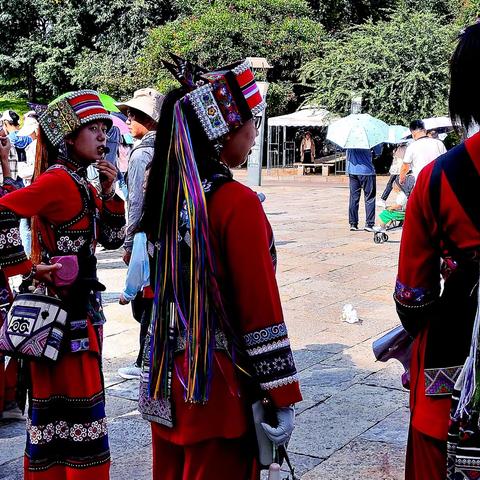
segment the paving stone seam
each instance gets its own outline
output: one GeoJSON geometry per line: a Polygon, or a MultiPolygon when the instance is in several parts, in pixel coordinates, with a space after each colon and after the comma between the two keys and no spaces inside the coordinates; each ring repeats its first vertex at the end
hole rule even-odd
{"type": "MultiPolygon", "coordinates": [[[[300,452],[293,450],[288,449],[287,452],[293,454],[303,456],[307,456],[305,457],[316,459],[320,459],[321,461],[317,466],[321,463],[329,458],[330,458],[331,455],[330,455],[326,457],[322,457],[304,453],[305,452],[300,452]]],[[[343,446],[340,448],[344,448],[343,446]]]]}
{"type": "MultiPolygon", "coordinates": [[[[358,382],[365,386],[376,387],[381,388],[389,391],[393,390],[405,393],[406,394],[409,392],[404,389],[405,388],[389,386],[375,384],[367,383],[363,381],[358,382]]],[[[378,372],[372,372],[371,375],[372,375],[378,372]]],[[[365,381],[370,375],[364,379],[365,381]]]]}
{"type": "MultiPolygon", "coordinates": [[[[328,400],[334,396],[335,395],[330,395],[325,398],[321,400],[317,403],[313,405],[306,408],[299,413],[297,414],[296,412],[295,416],[297,417],[299,417],[302,415],[306,412],[324,403],[328,400]]],[[[347,389],[341,391],[344,391],[348,389],[347,387],[347,389]]]]}
{"type": "MultiPolygon", "coordinates": [[[[334,306],[342,303],[349,298],[356,299],[362,295],[370,292],[375,291],[379,288],[378,287],[362,292],[358,293],[354,293],[352,297],[346,297],[329,304],[326,304],[320,307],[319,310],[325,309],[325,308],[334,306]]],[[[311,292],[306,294],[300,295],[297,297],[292,297],[288,299],[288,302],[292,300],[294,300],[298,298],[302,298],[312,294],[314,292],[311,292]]],[[[291,311],[296,311],[296,309],[290,308],[291,311]]],[[[354,301],[350,301],[350,303],[354,304],[354,301]]]]}
{"type": "MultiPolygon", "coordinates": [[[[127,380],[128,379],[123,379],[121,380],[115,381],[115,383],[108,384],[107,388],[106,386],[105,389],[106,391],[112,387],[119,385],[126,382],[127,380]]],[[[109,393],[108,391],[107,393],[109,393]]]]}
{"type": "MultiPolygon", "coordinates": [[[[390,413],[370,427],[368,428],[362,433],[353,438],[351,441],[353,441],[357,439],[363,435],[367,432],[372,429],[385,420],[391,416],[395,414],[400,410],[404,408],[402,405],[395,410],[390,413]]],[[[393,444],[392,442],[387,442],[384,440],[377,440],[369,439],[369,441],[374,441],[378,443],[393,444]]]]}
{"type": "MultiPolygon", "coordinates": [[[[350,439],[345,443],[338,448],[327,457],[317,457],[298,452],[292,450],[291,453],[298,455],[302,455],[309,456],[313,458],[322,458],[322,461],[318,464],[312,469],[308,470],[305,474],[315,469],[322,463],[330,458],[330,457],[338,452],[340,452],[348,446],[348,445],[356,440],[362,440],[361,437],[367,432],[385,420],[392,415],[398,412],[398,410],[404,407],[400,407],[393,411],[359,434],[350,439]]],[[[379,444],[394,445],[392,442],[387,442],[383,440],[382,441],[370,440],[368,441],[373,441],[379,444]]]]}
{"type": "MultiPolygon", "coordinates": [[[[305,282],[306,281],[311,280],[315,277],[308,277],[300,279],[283,284],[279,284],[279,288],[280,290],[283,288],[291,286],[301,282],[305,282]]],[[[307,293],[310,294],[315,292],[315,290],[314,289],[314,291],[307,293]]]]}
{"type": "Polygon", "coordinates": [[[107,338],[111,338],[122,334],[127,333],[130,331],[136,330],[136,328],[130,327],[132,328],[127,328],[124,330],[117,332],[105,335],[104,337],[107,338]]]}
{"type": "Polygon", "coordinates": [[[120,398],[132,401],[131,399],[127,398],[125,398],[125,396],[117,394],[111,393],[113,392],[108,392],[108,396],[109,395],[116,398],[120,398]]]}

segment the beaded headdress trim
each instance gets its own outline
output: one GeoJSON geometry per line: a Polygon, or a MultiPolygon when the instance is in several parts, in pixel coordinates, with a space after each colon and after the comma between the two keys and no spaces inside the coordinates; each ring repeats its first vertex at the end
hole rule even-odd
{"type": "Polygon", "coordinates": [[[259,114],[267,107],[262,97],[249,62],[243,61],[211,71],[194,65],[176,56],[172,55],[175,65],[165,62],[163,63],[185,87],[191,91],[183,98],[181,102],[191,104],[210,141],[216,140],[239,127],[254,116],[259,114]]]}
{"type": "Polygon", "coordinates": [[[55,146],[60,145],[66,135],[70,134],[83,125],[95,120],[101,120],[106,122],[110,128],[112,124],[112,120],[106,109],[103,106],[97,92],[93,90],[82,90],[66,93],[48,105],[46,109],[39,115],[39,122],[43,131],[51,143],[55,146]]]}

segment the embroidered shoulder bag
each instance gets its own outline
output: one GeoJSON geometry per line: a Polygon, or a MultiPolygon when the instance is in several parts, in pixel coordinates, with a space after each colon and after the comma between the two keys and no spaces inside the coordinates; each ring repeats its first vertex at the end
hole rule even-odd
{"type": "Polygon", "coordinates": [[[6,317],[0,330],[0,352],[12,357],[27,359],[56,361],[59,356],[64,336],[67,319],[67,313],[64,309],[60,300],[49,296],[29,293],[27,294],[20,294],[16,296],[7,315],[3,309],[2,316],[6,317]]]}

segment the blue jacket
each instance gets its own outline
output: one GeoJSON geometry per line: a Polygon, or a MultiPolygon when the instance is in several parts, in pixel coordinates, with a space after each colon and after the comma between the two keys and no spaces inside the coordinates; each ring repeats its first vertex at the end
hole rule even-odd
{"type": "Polygon", "coordinates": [[[372,154],[370,149],[346,149],[346,175],[375,175],[375,171],[372,160],[372,154]]]}
{"type": "Polygon", "coordinates": [[[18,136],[18,131],[14,131],[10,133],[9,132],[8,137],[12,145],[17,148],[21,149],[25,149],[33,140],[30,136],[18,136]]]}

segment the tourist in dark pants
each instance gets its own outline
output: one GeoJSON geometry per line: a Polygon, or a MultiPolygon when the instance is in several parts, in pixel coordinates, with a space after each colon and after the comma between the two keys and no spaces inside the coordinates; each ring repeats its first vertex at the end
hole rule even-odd
{"type": "Polygon", "coordinates": [[[350,230],[353,231],[359,230],[358,225],[358,214],[361,192],[363,189],[365,202],[366,220],[364,230],[373,232],[373,227],[375,223],[375,207],[376,185],[376,175],[372,160],[372,154],[370,149],[346,149],[346,156],[347,163],[346,172],[349,177],[350,190],[349,209],[349,216],[350,230]]]}

